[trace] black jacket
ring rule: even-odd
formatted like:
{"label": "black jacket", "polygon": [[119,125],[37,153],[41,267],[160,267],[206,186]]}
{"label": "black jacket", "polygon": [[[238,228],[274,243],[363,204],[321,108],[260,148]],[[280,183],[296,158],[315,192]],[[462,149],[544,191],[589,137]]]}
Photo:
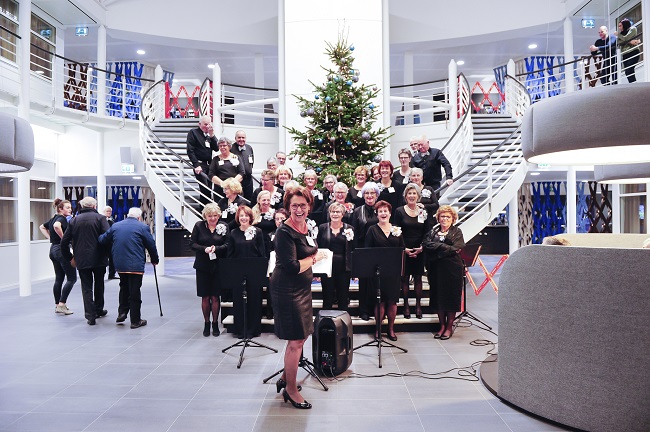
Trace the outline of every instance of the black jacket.
{"label": "black jacket", "polygon": [[451,226],[444,240],[440,240],[438,233],[441,227],[437,227],[430,231],[425,237],[422,243],[427,262],[456,255],[465,245],[464,239],[461,229],[455,226]]}
{"label": "black jacket", "polygon": [[61,251],[64,258],[69,261],[73,258],[70,252],[70,243],[72,243],[77,269],[87,269],[100,267],[104,267],[108,264],[107,257],[107,249],[101,246],[98,240],[99,236],[109,230],[109,225],[105,216],[98,213],[95,209],[89,208],[82,208],[77,216],[70,220],[68,227],[61,241]]}
{"label": "black jacket", "polygon": [[411,167],[417,167],[423,169],[423,181],[425,185],[434,186],[442,182],[442,177],[441,168],[444,168],[447,179],[453,179],[452,168],[451,164],[444,155],[441,150],[434,148],[430,148],[427,153],[424,154],[416,153],[411,162]]}
{"label": "black jacket", "polygon": [[[212,160],[212,151],[218,151],[217,140],[215,136],[208,138],[201,129],[197,127],[193,129],[188,133],[186,141],[187,147],[187,154],[194,168],[197,168],[202,163],[206,165],[210,164]],[[206,141],[210,145],[206,146]]]}
{"label": "black jacket", "polygon": [[254,156],[253,149],[250,145],[246,144],[242,152],[239,150],[239,146],[237,143],[233,143],[231,147],[231,153],[238,155],[241,163],[243,164],[244,170],[243,180],[242,183],[246,183],[246,182],[251,180],[253,167],[254,163]]}

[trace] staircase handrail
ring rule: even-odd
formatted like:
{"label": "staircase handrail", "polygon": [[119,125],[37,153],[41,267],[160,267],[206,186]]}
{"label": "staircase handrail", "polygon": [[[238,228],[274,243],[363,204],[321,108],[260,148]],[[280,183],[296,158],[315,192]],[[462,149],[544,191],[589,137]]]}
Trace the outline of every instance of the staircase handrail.
{"label": "staircase handrail", "polygon": [[456,129],[452,135],[441,149],[452,166],[452,172],[458,172],[466,165],[471,155],[471,150],[473,139],[473,132],[470,115],[471,111],[470,105],[471,101],[471,96],[469,93],[469,83],[463,72],[458,75],[459,84],[458,91],[459,96],[456,101],[462,113],[461,119]]}
{"label": "staircase handrail", "polygon": [[525,113],[532,103],[530,95],[528,91],[524,85],[514,77],[508,74],[505,78],[506,96],[506,112],[513,117],[520,123]]}

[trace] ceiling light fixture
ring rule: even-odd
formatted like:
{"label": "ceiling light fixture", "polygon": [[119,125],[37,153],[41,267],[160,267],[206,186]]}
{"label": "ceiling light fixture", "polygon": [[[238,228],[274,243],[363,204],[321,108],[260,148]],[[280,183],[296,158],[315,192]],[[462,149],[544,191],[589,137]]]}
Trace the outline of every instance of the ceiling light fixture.
{"label": "ceiling light fixture", "polygon": [[143,177],[139,176],[133,176],[132,178],[135,180],[139,180]]}
{"label": "ceiling light fixture", "polygon": [[140,55],[144,55],[146,53],[145,50],[141,49],[139,49],[135,52]]}
{"label": "ceiling light fixture", "polygon": [[455,63],[459,66],[461,66],[465,64],[465,61],[461,60],[459,60]]}
{"label": "ceiling light fixture", "polygon": [[538,172],[531,172],[530,175],[533,176],[538,176],[542,173]]}
{"label": "ceiling light fixture", "polygon": [[528,45],[528,49],[535,49],[539,46],[537,44],[533,43]]}
{"label": "ceiling light fixture", "polygon": [[[532,163],[546,163],[554,165],[596,165],[650,162],[650,124],[647,120],[650,116],[650,106],[646,102],[650,96],[650,83],[639,83],[629,86],[622,85],[618,86],[597,87],[588,91],[580,91],[542,100],[529,108],[524,116],[522,127],[522,151],[525,159]],[[608,106],[620,107],[625,106],[626,110],[607,110],[603,105],[603,101],[607,101]],[[605,115],[608,121],[603,121]]]}
{"label": "ceiling light fixture", "polygon": [[208,68],[213,69],[214,69],[215,65],[214,64],[210,64],[209,63]]}

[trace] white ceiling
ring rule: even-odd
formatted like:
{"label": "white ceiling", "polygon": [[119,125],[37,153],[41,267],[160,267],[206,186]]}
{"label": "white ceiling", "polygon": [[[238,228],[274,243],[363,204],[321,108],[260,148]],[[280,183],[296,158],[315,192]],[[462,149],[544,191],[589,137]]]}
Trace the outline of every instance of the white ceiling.
{"label": "white ceiling", "polygon": [[[511,58],[518,59],[531,55],[562,55],[564,36],[561,22],[550,24],[541,29],[533,28],[516,32],[499,32],[499,22],[486,22],[486,26],[496,29],[489,37],[464,38],[452,46],[435,42],[392,44],[390,53],[391,85],[403,85],[403,59],[406,52],[413,52],[414,81],[419,82],[446,78],[448,65],[451,60],[464,60],[465,64],[458,69],[472,81],[479,81],[484,77],[493,74],[493,68],[503,65]],[[266,87],[277,87],[277,45],[252,45],[212,43],[197,47],[197,43],[190,43],[186,40],[158,37],[135,33],[113,31],[109,28],[107,32],[107,61],[125,61],[136,60],[152,66],[159,64],[166,70],[174,72],[176,79],[201,81],[212,73],[207,64],[217,62],[221,65],[223,82],[245,85],[254,85],[254,63],[256,55],[263,55]],[[76,4],[83,4],[83,0],[34,0],[35,9],[42,11],[65,27],[65,56],[83,62],[95,62],[97,54],[97,39],[96,22]],[[575,54],[588,54],[587,47],[597,39],[597,31],[593,29],[585,30],[580,27],[580,19],[584,17],[594,18],[602,23],[607,15],[618,16],[640,0],[589,0],[572,17]],[[399,17],[422,22],[417,9],[399,7]],[[224,10],[224,14],[219,18],[219,22],[229,22],[240,19],[240,9]],[[126,0],[95,0],[104,10],[123,5]],[[91,28],[87,37],[75,37],[74,32],[76,25],[87,25]],[[184,2],[180,10],[193,11],[193,7],[187,7],[190,0]],[[188,20],[180,20],[180,25],[189,25],[192,13],[187,13]],[[391,0],[391,13],[402,3]],[[180,14],[178,10],[167,10],[159,13]],[[527,48],[532,42],[539,46],[534,51]],[[147,53],[142,56],[136,54],[137,49],[144,49]],[[275,9],[269,7],[263,14],[273,14]],[[461,18],[458,25],[463,25]]]}

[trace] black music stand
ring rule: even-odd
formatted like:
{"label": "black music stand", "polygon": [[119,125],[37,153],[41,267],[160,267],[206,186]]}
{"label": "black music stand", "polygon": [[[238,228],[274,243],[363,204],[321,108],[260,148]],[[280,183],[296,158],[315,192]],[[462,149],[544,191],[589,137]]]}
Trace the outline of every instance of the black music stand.
{"label": "black music stand", "polygon": [[238,342],[222,350],[223,354],[233,347],[241,346],[240,358],[236,368],[241,368],[245,350],[247,346],[265,348],[277,353],[277,350],[266,345],[251,340],[261,329],[261,291],[266,279],[266,271],[268,264],[268,258],[235,258],[220,260],[219,264],[220,280],[223,287],[232,289],[233,295],[234,324],[235,332],[241,338]]}
{"label": "black music stand", "polygon": [[[304,369],[308,374],[317,379],[325,391],[328,391],[329,389],[327,386],[315,372],[315,365],[307,359],[304,355],[304,349],[302,350],[298,366]],[[266,378],[263,381],[264,384],[268,382],[271,379],[284,371],[284,367]]]}
{"label": "black music stand", "polygon": [[468,268],[475,266],[476,262],[477,262],[482,245],[480,244],[468,244],[461,249],[459,253],[464,265],[463,306],[463,310],[454,320],[454,332],[458,324],[458,322],[465,317],[480,323],[485,326],[488,330],[492,330],[492,327],[479,319],[467,310],[467,300],[466,291],[468,276]]}
{"label": "black music stand", "polygon": [[368,346],[377,346],[378,350],[379,368],[382,368],[381,351],[383,344],[400,350],[405,353],[409,351],[389,342],[384,341],[381,332],[381,323],[384,317],[378,317],[379,304],[381,301],[381,294],[382,290],[395,289],[399,291],[400,286],[390,287],[384,287],[381,283],[381,277],[401,277],[403,272],[404,251],[403,248],[394,248],[365,248],[355,249],[352,253],[352,259],[351,276],[361,278],[375,278],[376,290],[375,319],[376,323],[374,339],[357,347],[353,348],[353,351]]}

